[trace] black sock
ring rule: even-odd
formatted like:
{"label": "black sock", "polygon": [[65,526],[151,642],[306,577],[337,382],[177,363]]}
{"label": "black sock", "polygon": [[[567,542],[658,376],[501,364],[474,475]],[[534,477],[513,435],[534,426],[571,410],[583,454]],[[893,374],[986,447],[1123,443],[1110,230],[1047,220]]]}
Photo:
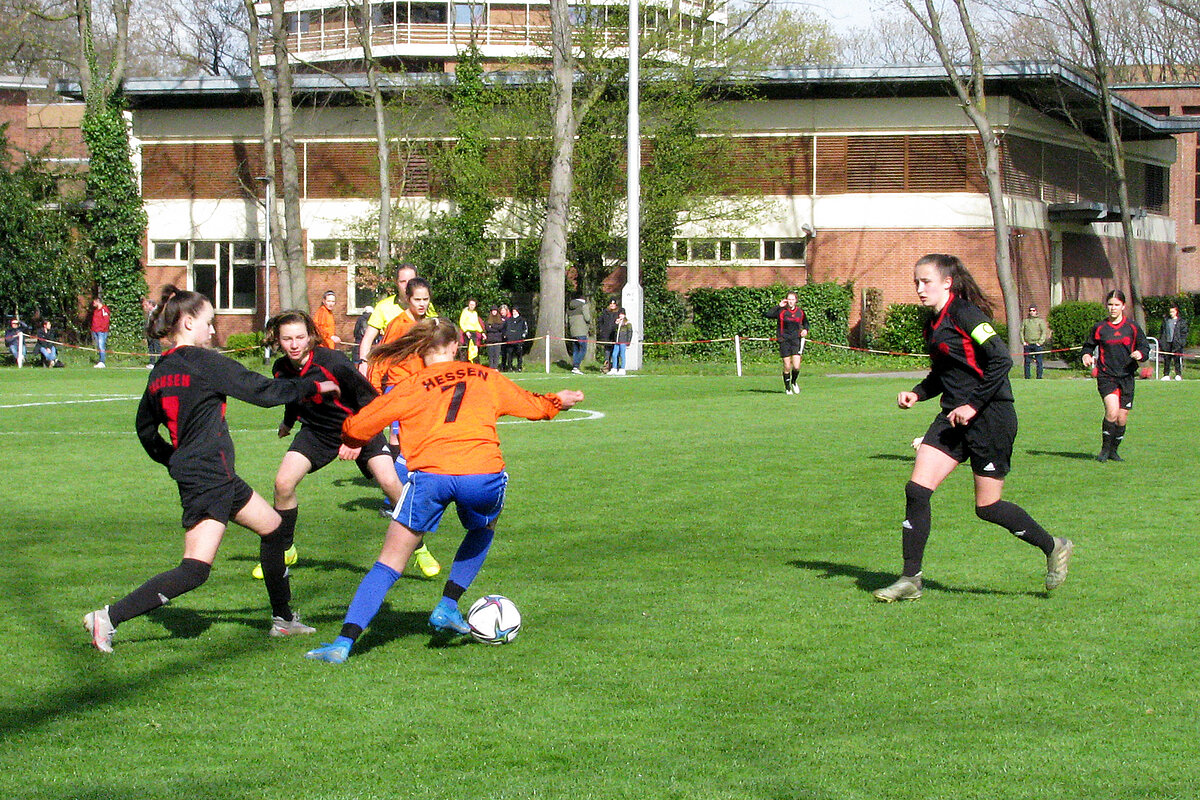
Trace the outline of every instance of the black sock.
{"label": "black sock", "polygon": [[1111,452],[1115,454],[1123,440],[1127,426],[1112,423],[1112,437]]}
{"label": "black sock", "polygon": [[934,491],[909,480],[905,487],[906,507],[902,533],[902,553],[904,561],[903,576],[913,577],[921,572],[923,556],[931,525],[931,514],[930,499]]}
{"label": "black sock", "polygon": [[109,618],[114,626],[124,621],[137,617],[163,605],[168,601],[202,585],[208,579],[212,566],[196,559],[184,558],[177,567],[157,575],[146,581],[143,585],[109,607]]}
{"label": "black sock", "polygon": [[791,372],[791,381],[794,387],[797,385],[799,370],[794,368]]}
{"label": "black sock", "polygon": [[356,641],[362,633],[363,631],[362,627],[353,623],[344,623],[340,632],[340,636],[348,638],[352,641]]}
{"label": "black sock", "polygon": [[465,592],[465,588],[449,580],[444,584],[443,596],[457,602]]}
{"label": "black sock", "polygon": [[281,517],[281,523],[275,531],[260,539],[260,562],[262,566],[264,583],[269,597],[273,615],[288,620],[294,618],[290,604],[291,596],[290,583],[285,562],[285,553],[293,544],[295,527],[298,515],[298,508],[284,510],[276,509]]}
{"label": "black sock", "polygon": [[790,378],[789,373],[784,373],[782,377],[785,391],[790,393],[792,385]]}
{"label": "black sock", "polygon": [[1106,419],[1102,420],[1102,446],[1101,453],[1105,454],[1110,452],[1113,446],[1116,424]]}
{"label": "black sock", "polygon": [[1011,502],[1001,500],[989,505],[976,507],[976,513],[979,518],[1005,528],[1017,537],[1042,550],[1048,556],[1054,548],[1054,540],[1023,508]]}

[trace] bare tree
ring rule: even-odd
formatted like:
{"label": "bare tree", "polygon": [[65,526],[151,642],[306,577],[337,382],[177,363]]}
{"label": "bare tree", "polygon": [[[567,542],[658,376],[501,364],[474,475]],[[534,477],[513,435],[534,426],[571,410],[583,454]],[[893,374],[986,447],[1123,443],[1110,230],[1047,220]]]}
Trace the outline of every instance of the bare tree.
{"label": "bare tree", "polygon": [[572,185],[572,162],[577,119],[573,93],[575,74],[569,0],[550,0],[554,121],[553,134],[553,152],[543,234],[538,260],[540,280],[540,300],[536,332],[537,337],[550,337],[550,360],[566,359],[568,353],[563,339],[565,316],[565,275],[568,223]]}
{"label": "bare tree", "polygon": [[247,11],[243,0],[202,0],[184,4],[176,0],[142,0],[141,12],[131,22],[130,40],[131,44],[130,73],[146,75],[245,75],[249,70],[249,47]]}
{"label": "bare tree", "polygon": [[271,42],[275,60],[274,73],[274,114],[280,154],[281,180],[276,183],[283,206],[283,249],[276,251],[280,288],[280,302],[285,308],[308,309],[307,279],[303,249],[300,209],[300,183],[295,132],[293,97],[293,76],[287,43],[288,32],[285,24],[283,0],[270,0],[271,14]]}
{"label": "bare tree", "polygon": [[371,0],[361,0],[360,14],[348,14],[354,19],[362,48],[374,118],[376,135],[379,189],[378,252],[379,270],[387,273],[391,254],[391,210],[390,153],[387,129],[387,107],[380,84],[378,63],[373,57],[371,43]]}
{"label": "bare tree", "polygon": [[[956,9],[961,30],[969,55],[969,62],[965,67],[959,63],[951,52],[935,0],[924,0],[924,8],[918,8],[912,0],[903,0],[905,6],[926,32],[936,48],[939,58],[961,106],[980,136],[985,158],[985,174],[993,220],[996,270],[1004,302],[1006,317],[1012,331],[1020,318],[1019,298],[1011,267],[1008,224],[1004,202],[1000,159],[1001,142],[987,117],[983,59],[980,40],[970,14],[966,0],[950,0]],[[1009,351],[1015,360],[1022,352],[1020,337],[1009,334]]]}

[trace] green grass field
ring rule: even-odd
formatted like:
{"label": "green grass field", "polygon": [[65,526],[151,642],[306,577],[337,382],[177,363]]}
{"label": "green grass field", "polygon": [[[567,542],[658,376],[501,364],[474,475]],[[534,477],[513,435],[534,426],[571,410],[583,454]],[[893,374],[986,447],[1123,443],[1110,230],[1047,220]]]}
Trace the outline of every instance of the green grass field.
{"label": "green grass field", "polygon": [[[520,382],[535,391],[582,388],[596,420],[571,411],[555,422],[501,426],[511,488],[489,561],[465,601],[491,591],[509,595],[524,612],[525,630],[512,645],[432,647],[424,625],[442,584],[404,577],[344,667],[306,661],[304,650],[337,634],[346,605],[382,541],[378,496],[350,464],[334,464],[301,484],[295,605],[321,633],[301,640],[270,640],[265,592],[248,574],[258,557],[255,536],[233,527],[206,586],[118,630],[111,657],[92,650],[81,616],[178,562],[182,544],[176,486],[142,451],[131,428],[144,370],[0,371],[0,530],[0,673],[0,797],[36,800],[620,798],[821,799],[1194,798],[1200,795],[1196,665],[1198,612],[1194,445],[1200,382],[1140,383],[1121,464],[1096,464],[1101,404],[1091,380],[1014,381],[1022,427],[1005,496],[1078,545],[1068,582],[1050,598],[1041,591],[1045,563],[1041,553],[974,517],[967,470],[956,471],[936,495],[923,600],[894,607],[871,602],[870,591],[892,581],[899,566],[899,527],[914,438],[937,412],[933,402],[902,413],[893,399],[912,379],[806,377],[800,397],[785,397],[772,366],[755,365],[751,377],[654,375],[626,378],[525,375]],[[267,497],[285,444],[274,436],[280,412],[229,404],[241,475]],[[449,514],[430,546],[448,564],[462,532]]]}

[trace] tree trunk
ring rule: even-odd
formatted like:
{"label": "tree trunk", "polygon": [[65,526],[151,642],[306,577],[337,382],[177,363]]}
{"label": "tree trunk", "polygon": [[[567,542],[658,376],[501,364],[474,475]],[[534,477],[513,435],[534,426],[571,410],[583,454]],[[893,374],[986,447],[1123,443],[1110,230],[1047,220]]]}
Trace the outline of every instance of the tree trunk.
{"label": "tree trunk", "polygon": [[[572,186],[572,162],[576,123],[573,95],[574,61],[571,49],[571,29],[568,0],[550,0],[551,11],[554,106],[553,152],[543,236],[539,254],[540,302],[536,333],[538,337],[550,336],[550,360],[566,359],[565,330],[565,277],[568,216]],[[541,348],[535,347],[534,352],[545,353]]]}
{"label": "tree trunk", "polygon": [[390,273],[391,248],[391,222],[390,152],[387,133],[385,104],[379,81],[379,68],[373,57],[371,46],[371,0],[363,0],[361,7],[361,17],[357,23],[374,113],[376,131],[379,189],[378,262],[381,275]]}
{"label": "tree trunk", "polygon": [[271,0],[276,83],[276,111],[282,172],[280,186],[283,205],[284,249],[276,254],[279,272],[281,307],[308,311],[307,285],[304,255],[302,249],[302,229],[300,213],[300,185],[294,126],[292,79],[283,13],[283,0]]}
{"label": "tree trunk", "polygon": [[1102,42],[1091,0],[1080,0],[1087,28],[1087,44],[1093,60],[1093,74],[1100,90],[1100,100],[1104,119],[1109,158],[1117,186],[1119,208],[1130,283],[1130,300],[1134,320],[1140,327],[1145,328],[1145,316],[1143,307],[1139,263],[1128,195],[1128,185],[1120,133],[1116,124],[1110,83],[1108,58]]}
{"label": "tree trunk", "polygon": [[[254,10],[254,0],[243,0],[249,17],[249,53],[251,69],[263,100],[263,113],[262,117],[263,175],[268,184],[277,186],[277,175],[275,157],[275,99],[274,86],[261,64],[258,48],[261,38],[258,20]],[[264,213],[269,217],[270,247],[273,254],[286,252],[283,221],[279,211],[278,202],[267,202],[274,199],[275,191],[267,190],[264,197]],[[264,270],[264,283],[270,283],[270,273]],[[276,271],[276,284],[282,288],[283,283]],[[264,305],[265,316],[270,317],[270,309]],[[268,299],[272,293],[268,284],[266,294]],[[252,190],[257,194],[258,186]],[[279,308],[287,307],[280,303]]]}
{"label": "tree trunk", "polygon": [[1001,291],[1009,333],[1008,350],[1015,362],[1024,355],[1018,332],[1021,319],[1019,295],[1012,272],[1007,216],[1003,200],[1003,188],[1000,161],[1000,143],[987,117],[982,47],[971,19],[965,0],[953,0],[965,36],[970,58],[969,82],[959,72],[960,68],[947,45],[935,0],[925,0],[923,15],[913,4],[912,0],[904,0],[905,6],[932,39],[950,83],[967,115],[980,135],[985,157],[985,173],[994,229],[996,272]]}

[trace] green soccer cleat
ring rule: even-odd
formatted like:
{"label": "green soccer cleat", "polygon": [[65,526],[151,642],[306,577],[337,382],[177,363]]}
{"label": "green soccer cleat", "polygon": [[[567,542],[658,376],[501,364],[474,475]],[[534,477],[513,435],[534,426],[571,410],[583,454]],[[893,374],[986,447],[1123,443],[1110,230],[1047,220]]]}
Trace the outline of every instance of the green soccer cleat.
{"label": "green soccer cleat", "polygon": [[441,565],[424,544],[413,553],[412,559],[418,569],[425,578],[434,578],[441,572]]}
{"label": "green soccer cleat", "polygon": [[[285,565],[290,566],[296,564],[298,560],[298,551],[294,544],[285,551]],[[262,565],[259,563],[252,569],[252,578],[259,580],[263,579]]]}
{"label": "green soccer cleat", "polygon": [[1055,546],[1047,558],[1047,570],[1045,580],[1045,591],[1051,591],[1062,585],[1068,573],[1069,563],[1073,553],[1074,545],[1072,541],[1066,538],[1054,537]]}
{"label": "green soccer cleat", "polygon": [[918,600],[922,595],[922,576],[919,572],[916,576],[902,576],[893,584],[875,591],[873,595],[876,601],[887,603],[909,600]]}

